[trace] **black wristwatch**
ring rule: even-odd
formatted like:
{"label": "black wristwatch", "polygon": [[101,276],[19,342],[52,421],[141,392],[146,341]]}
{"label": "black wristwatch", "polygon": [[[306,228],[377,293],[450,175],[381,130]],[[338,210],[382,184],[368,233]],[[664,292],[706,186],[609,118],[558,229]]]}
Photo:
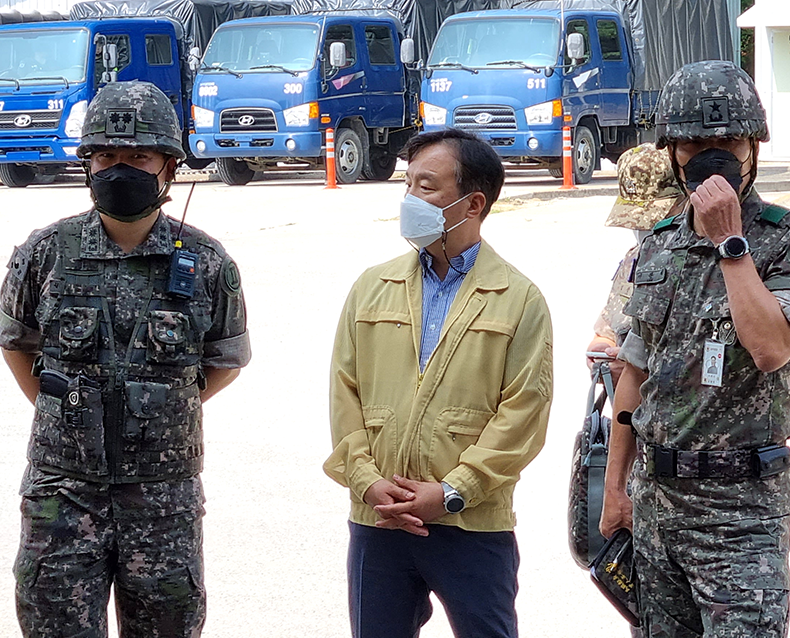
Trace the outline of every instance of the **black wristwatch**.
{"label": "black wristwatch", "polygon": [[465,499],[460,494],[457,490],[445,482],[440,482],[444,493],[444,506],[446,511],[451,514],[459,513],[465,509],[466,505]]}
{"label": "black wristwatch", "polygon": [[730,236],[721,243],[718,247],[718,251],[722,258],[729,259],[739,259],[741,258],[750,252],[748,241],[742,236]]}

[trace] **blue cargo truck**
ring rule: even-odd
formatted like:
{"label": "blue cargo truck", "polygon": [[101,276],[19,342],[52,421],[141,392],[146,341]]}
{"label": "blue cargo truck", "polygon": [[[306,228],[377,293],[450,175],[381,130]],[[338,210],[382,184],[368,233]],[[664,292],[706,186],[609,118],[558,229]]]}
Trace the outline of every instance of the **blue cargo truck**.
{"label": "blue cargo truck", "polygon": [[[603,157],[616,161],[624,150],[651,138],[654,115],[661,87],[674,70],[687,63],[707,59],[734,59],[726,0],[713,0],[703,12],[697,2],[670,0],[567,0],[563,2],[521,2],[517,8],[463,13],[447,18],[439,30],[423,71],[420,106],[424,131],[454,126],[478,133],[487,139],[505,161],[536,168],[548,168],[553,176],[562,177],[562,126],[571,126],[575,182],[588,183]],[[659,18],[671,6],[682,18],[668,26]]]}
{"label": "blue cargo truck", "polygon": [[408,70],[400,60],[400,44],[405,35],[397,18],[382,12],[341,12],[237,20],[221,26],[212,37],[194,84],[192,100],[194,129],[189,137],[190,151],[198,158],[215,159],[219,174],[226,184],[241,185],[250,181],[257,171],[293,166],[324,166],[326,129],[335,130],[336,174],[341,183],[353,183],[361,176],[374,180],[386,180],[393,174],[398,152],[410,136],[417,132],[419,75]]}
{"label": "blue cargo truck", "polygon": [[[190,51],[194,59],[201,43],[205,46],[216,24],[239,15],[289,10],[285,3],[241,2],[229,9],[227,3],[207,1],[168,0],[137,3],[102,1],[81,3],[74,6],[69,21],[8,24],[0,26],[0,180],[9,187],[24,187],[34,182],[39,175],[56,174],[80,165],[76,153],[88,103],[101,86],[109,82],[140,79],[154,83],[171,99],[185,131],[185,147],[191,103],[192,73],[189,66]],[[205,161],[190,158],[187,162],[196,167],[206,165]]]}

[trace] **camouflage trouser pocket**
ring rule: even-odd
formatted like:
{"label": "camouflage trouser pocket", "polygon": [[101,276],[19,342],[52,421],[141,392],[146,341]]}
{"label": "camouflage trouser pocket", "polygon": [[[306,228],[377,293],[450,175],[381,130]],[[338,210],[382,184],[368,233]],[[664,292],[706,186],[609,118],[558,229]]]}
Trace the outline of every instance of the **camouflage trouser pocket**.
{"label": "camouflage trouser pocket", "polygon": [[66,361],[95,361],[97,357],[98,339],[99,334],[98,327],[98,308],[88,307],[69,307],[61,310],[59,318],[59,333],[60,359]]}

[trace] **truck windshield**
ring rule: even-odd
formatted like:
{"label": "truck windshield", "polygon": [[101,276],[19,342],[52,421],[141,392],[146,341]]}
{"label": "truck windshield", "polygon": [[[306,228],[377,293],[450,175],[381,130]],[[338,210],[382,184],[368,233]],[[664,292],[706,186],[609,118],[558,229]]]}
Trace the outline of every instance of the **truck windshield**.
{"label": "truck windshield", "polygon": [[305,71],[311,69],[315,63],[320,26],[311,24],[267,24],[260,25],[219,29],[210,42],[203,59],[203,72],[210,72],[215,69],[219,72],[288,72]]}
{"label": "truck windshield", "polygon": [[462,20],[446,23],[439,31],[428,62],[428,66],[446,67],[499,68],[532,66],[543,67],[556,64],[559,50],[559,21],[550,18],[484,19],[477,18],[473,20]]}
{"label": "truck windshield", "polygon": [[[88,55],[89,35],[87,29],[49,29],[0,31],[0,79],[14,80],[20,83],[55,83],[59,81],[72,82],[80,82],[85,80]],[[7,83],[0,83],[4,88]]]}

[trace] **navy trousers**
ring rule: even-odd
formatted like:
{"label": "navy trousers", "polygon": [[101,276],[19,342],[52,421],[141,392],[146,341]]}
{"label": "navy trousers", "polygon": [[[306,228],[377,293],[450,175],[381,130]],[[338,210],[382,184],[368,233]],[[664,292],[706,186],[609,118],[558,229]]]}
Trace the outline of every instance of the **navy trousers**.
{"label": "navy trousers", "polygon": [[515,605],[519,556],[514,532],[472,532],[449,526],[429,525],[430,536],[419,537],[400,530],[388,530],[350,523],[350,542],[348,560],[349,602],[353,638],[416,638],[433,611],[428,595],[433,591],[445,607],[455,638],[516,638],[518,634]]}

